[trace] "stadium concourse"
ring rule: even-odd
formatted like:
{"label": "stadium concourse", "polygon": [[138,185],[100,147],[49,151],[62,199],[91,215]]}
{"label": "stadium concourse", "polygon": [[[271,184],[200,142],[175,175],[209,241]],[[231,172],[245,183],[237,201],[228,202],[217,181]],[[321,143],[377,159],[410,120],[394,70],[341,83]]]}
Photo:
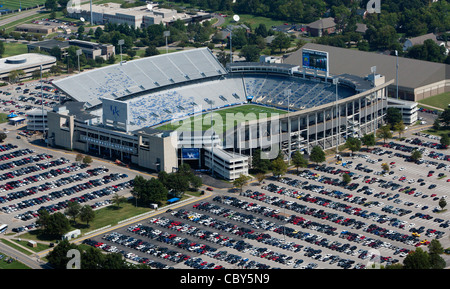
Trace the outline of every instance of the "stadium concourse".
{"label": "stadium concourse", "polygon": [[[385,88],[391,81],[385,82],[382,75],[369,75],[365,78],[345,74],[334,76],[315,71],[300,70],[298,65],[265,63],[233,63],[224,68],[208,48],[199,48],[124,62],[85,72],[54,81],[53,85],[64,93],[70,100],[48,113],[48,145],[78,150],[105,158],[116,159],[155,171],[173,171],[183,161],[198,169],[206,169],[227,180],[233,180],[241,174],[248,174],[249,159],[257,148],[278,152],[282,150],[288,159],[293,151],[299,149],[308,154],[313,145],[319,145],[326,149],[343,142],[346,137],[372,132],[381,124],[387,105]],[[205,113],[219,109],[223,112],[230,108],[242,107],[244,113],[248,105],[288,112],[259,118],[249,116],[225,131],[203,130],[199,132],[183,132],[162,129],[163,125],[176,121],[197,117],[210,118]]]}

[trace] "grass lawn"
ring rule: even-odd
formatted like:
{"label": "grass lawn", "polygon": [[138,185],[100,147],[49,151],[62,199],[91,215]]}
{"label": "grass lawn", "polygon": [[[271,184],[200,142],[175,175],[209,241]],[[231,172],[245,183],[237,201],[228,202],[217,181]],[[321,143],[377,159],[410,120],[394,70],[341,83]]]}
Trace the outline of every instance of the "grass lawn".
{"label": "grass lawn", "polygon": [[450,128],[446,127],[445,127],[438,130],[430,129],[422,131],[424,133],[440,136],[442,137],[445,134],[450,135]]}
{"label": "grass lawn", "polygon": [[2,7],[0,7],[0,9],[3,9],[16,10],[20,8],[25,9],[23,8],[33,7],[39,4],[40,5],[44,4],[45,2],[45,0],[20,0],[22,1],[14,0],[2,0],[1,2],[0,0],[0,5],[2,5]]}
{"label": "grass lawn", "polygon": [[[213,121],[213,127],[217,133],[221,133],[243,121],[275,116],[275,114],[284,114],[288,111],[280,110],[275,108],[256,105],[241,105],[214,111],[212,115]],[[180,128],[180,130],[187,131],[191,130],[196,131],[200,130],[205,131],[211,127],[211,116],[210,112],[205,114],[196,116],[183,120],[165,124],[157,128],[161,130],[174,130]]]}
{"label": "grass lawn", "polygon": [[8,119],[7,114],[4,113],[0,113],[0,123],[4,123],[8,122]]}
{"label": "grass lawn", "polygon": [[444,109],[448,107],[448,104],[450,104],[450,92],[446,92],[430,97],[426,98],[422,100],[420,100],[417,102],[425,105],[428,105]]}
{"label": "grass lawn", "polygon": [[[31,268],[18,261],[13,258],[12,257],[13,261],[10,263],[7,262],[10,258],[11,257],[6,255],[2,252],[0,252],[1,259],[0,262],[0,269],[31,269]],[[5,272],[4,274],[6,274]]]}
{"label": "grass lawn", "polygon": [[4,43],[5,51],[5,52],[2,56],[3,58],[21,54],[24,54],[28,52],[27,45],[23,43],[17,43],[19,42],[15,43]]}
{"label": "grass lawn", "polygon": [[[285,21],[280,20],[276,20],[269,18],[260,16],[256,16],[247,14],[239,14],[240,19],[238,23],[247,23],[251,25],[251,28],[255,29],[255,28],[259,26],[259,24],[265,24],[266,28],[270,29],[272,26],[276,26],[281,25],[285,23]],[[233,19],[233,15],[228,15],[225,19],[225,20],[224,24],[220,26],[222,27],[226,27],[228,25],[235,25],[236,23]]]}

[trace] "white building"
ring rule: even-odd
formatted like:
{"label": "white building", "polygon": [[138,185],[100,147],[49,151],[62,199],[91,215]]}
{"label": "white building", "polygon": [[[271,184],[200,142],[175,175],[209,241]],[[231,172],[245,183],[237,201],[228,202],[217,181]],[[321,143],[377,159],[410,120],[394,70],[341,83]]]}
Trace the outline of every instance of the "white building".
{"label": "white building", "polygon": [[399,99],[392,98],[388,98],[388,108],[391,107],[397,108],[401,111],[403,123],[407,125],[411,125],[415,124],[418,119],[418,111],[417,102],[408,101]]}

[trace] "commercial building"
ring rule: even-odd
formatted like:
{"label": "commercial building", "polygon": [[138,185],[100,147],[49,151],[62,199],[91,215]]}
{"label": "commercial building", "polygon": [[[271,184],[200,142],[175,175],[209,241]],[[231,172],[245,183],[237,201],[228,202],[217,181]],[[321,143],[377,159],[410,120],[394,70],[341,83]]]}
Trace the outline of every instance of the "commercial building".
{"label": "commercial building", "polygon": [[50,53],[53,48],[56,47],[61,48],[64,57],[67,49],[71,46],[76,46],[80,48],[87,59],[95,59],[96,57],[100,57],[106,60],[111,56],[115,54],[115,46],[111,44],[104,44],[74,39],[66,41],[61,41],[53,39],[49,40],[46,40],[29,44],[27,44],[28,52],[32,52],[38,49],[45,52]]}
{"label": "commercial building", "polygon": [[[148,6],[143,6],[128,8],[121,8],[119,3],[106,3],[104,4],[96,4],[92,5],[92,15],[93,23],[102,25],[106,23],[126,24],[132,27],[136,27],[143,28],[153,24],[169,24],[177,20],[188,22],[200,21],[211,18],[210,13],[198,12],[194,14],[180,13],[173,9],[160,8],[154,4],[150,10]],[[90,4],[84,4],[77,8],[72,8],[68,9],[68,16],[74,18],[78,18],[83,17],[86,21],[90,21],[91,17],[91,8]]]}
{"label": "commercial building", "polygon": [[16,26],[15,30],[19,32],[33,33],[42,34],[49,35],[47,34],[53,33],[57,31],[57,27],[52,26],[48,26],[35,24],[22,24]]}

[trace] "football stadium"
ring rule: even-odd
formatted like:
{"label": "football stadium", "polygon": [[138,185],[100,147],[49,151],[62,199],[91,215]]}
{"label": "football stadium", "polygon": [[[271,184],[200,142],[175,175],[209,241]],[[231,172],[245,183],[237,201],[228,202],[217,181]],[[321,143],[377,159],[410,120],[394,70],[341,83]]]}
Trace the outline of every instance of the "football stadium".
{"label": "football stadium", "polygon": [[70,99],[48,113],[48,145],[79,151],[128,164],[133,164],[154,171],[174,171],[184,161],[196,169],[209,171],[215,176],[231,180],[248,173],[252,155],[258,150],[263,158],[274,158],[281,152],[287,160],[296,149],[308,155],[312,147],[318,145],[325,149],[335,148],[350,136],[359,136],[373,132],[380,126],[387,107],[387,86],[393,83],[375,72],[374,68],[368,67],[367,78],[348,74],[330,75],[328,65],[328,52],[306,49],[302,51],[302,66],[281,63],[255,62],[234,62],[224,67],[208,48],[198,48],[124,62],[77,74],[56,81],[52,84]]}

